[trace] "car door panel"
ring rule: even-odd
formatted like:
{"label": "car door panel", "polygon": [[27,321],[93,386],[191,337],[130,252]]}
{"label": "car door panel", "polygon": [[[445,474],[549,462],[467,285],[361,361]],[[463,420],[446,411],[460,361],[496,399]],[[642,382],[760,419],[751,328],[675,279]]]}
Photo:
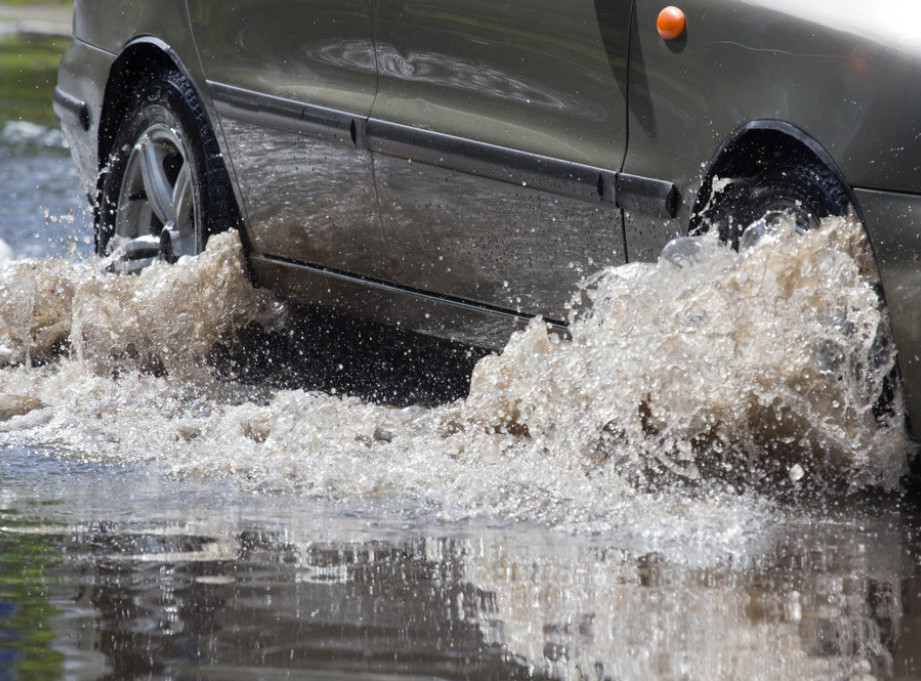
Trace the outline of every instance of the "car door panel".
{"label": "car door panel", "polygon": [[367,119],[376,89],[370,0],[189,0],[189,9],[199,51],[244,206],[255,253],[372,277],[380,247],[380,233],[370,153],[357,142],[353,131]]}
{"label": "car door panel", "polygon": [[[559,318],[580,276],[601,265],[624,262],[622,222],[607,178],[621,167],[626,145],[625,72],[630,1],[607,2],[600,13],[590,0],[539,1],[527,3],[464,0],[448,4],[434,0],[375,0],[375,31],[380,83],[369,126],[385,241],[380,273],[389,281],[499,307]],[[554,171],[562,168],[563,186],[533,186],[528,161]],[[399,145],[381,143],[375,128],[379,121],[417,132]],[[449,155],[440,153],[438,134],[460,141]],[[494,159],[511,158],[504,172]]]}

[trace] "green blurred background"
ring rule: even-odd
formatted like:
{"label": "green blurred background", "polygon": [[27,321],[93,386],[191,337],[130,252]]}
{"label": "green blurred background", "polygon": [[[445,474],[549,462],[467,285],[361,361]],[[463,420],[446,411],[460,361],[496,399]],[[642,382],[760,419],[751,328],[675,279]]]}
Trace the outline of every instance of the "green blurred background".
{"label": "green blurred background", "polygon": [[[58,63],[69,42],[72,0],[0,0],[0,177],[5,177],[2,166],[5,162],[18,171],[29,169],[29,165],[20,158],[21,153],[6,144],[4,129],[9,122],[23,121],[56,127],[58,123],[51,106],[51,101]],[[59,559],[50,550],[47,536],[5,531],[0,533],[0,680],[41,681],[65,678],[64,655],[56,648],[53,620],[58,613],[50,604],[48,596],[58,580],[52,574]],[[5,178],[0,199],[0,216],[16,215],[18,219],[0,220],[1,228],[16,228],[23,217],[16,212],[17,190],[29,183],[10,185],[10,177]],[[62,164],[70,163],[64,150],[54,149]],[[3,522],[16,524],[16,519],[8,515]]]}
{"label": "green blurred background", "polygon": [[0,128],[6,121],[26,121],[52,126],[57,124],[50,102],[56,79],[57,65],[69,42],[70,20],[72,0],[0,0]]}

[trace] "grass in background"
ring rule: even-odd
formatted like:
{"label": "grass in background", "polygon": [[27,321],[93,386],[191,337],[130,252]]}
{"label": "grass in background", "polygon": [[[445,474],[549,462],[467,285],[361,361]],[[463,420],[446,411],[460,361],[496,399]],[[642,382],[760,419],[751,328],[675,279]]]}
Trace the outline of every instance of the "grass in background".
{"label": "grass in background", "polygon": [[51,98],[57,78],[57,69],[60,58],[70,41],[64,38],[33,36],[0,36],[0,125],[7,120],[22,120],[49,125],[57,125],[57,120],[51,107]]}
{"label": "grass in background", "polygon": [[[53,89],[57,79],[57,69],[60,58],[70,41],[66,38],[31,34],[0,34],[0,126],[4,121],[22,120],[49,125],[57,125],[57,120],[50,105]],[[5,17],[15,20],[21,10],[23,18],[45,8],[56,13],[66,12],[73,4],[73,0],[0,0],[0,7],[5,13]]]}
{"label": "grass in background", "polygon": [[21,6],[30,5],[72,5],[72,0],[0,0],[0,5],[11,5],[16,6],[23,5]]}

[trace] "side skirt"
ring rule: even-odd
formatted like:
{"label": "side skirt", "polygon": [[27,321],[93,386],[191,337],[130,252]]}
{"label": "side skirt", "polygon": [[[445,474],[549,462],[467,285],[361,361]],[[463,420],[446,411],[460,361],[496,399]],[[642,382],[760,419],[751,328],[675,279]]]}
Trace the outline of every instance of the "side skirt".
{"label": "side skirt", "polygon": [[[330,307],[349,314],[384,324],[492,350],[501,350],[513,332],[525,328],[533,317],[499,309],[446,298],[275,258],[254,255],[249,258],[258,284],[295,300],[298,304]],[[548,329],[562,336],[568,335],[564,324],[547,321]]]}

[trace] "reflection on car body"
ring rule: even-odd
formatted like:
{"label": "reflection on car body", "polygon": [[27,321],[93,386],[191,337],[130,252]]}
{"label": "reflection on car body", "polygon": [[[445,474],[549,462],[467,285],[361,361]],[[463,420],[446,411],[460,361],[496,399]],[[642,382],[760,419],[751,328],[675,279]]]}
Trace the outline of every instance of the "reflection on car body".
{"label": "reflection on car body", "polygon": [[[604,266],[655,257],[669,240],[712,225],[734,243],[747,221],[764,213],[783,212],[807,228],[817,217],[857,210],[873,246],[894,330],[911,418],[921,419],[921,271],[915,214],[921,210],[921,93],[914,85],[921,51],[905,34],[905,0],[885,0],[870,7],[856,0],[722,2],[691,0],[680,5],[687,26],[672,41],[661,37],[655,24],[663,5],[640,0],[505,3],[465,0],[448,5],[434,0],[162,0],[77,0],[73,44],[62,62],[55,102],[88,192],[97,205],[97,249],[121,254],[129,271],[156,257],[194,254],[214,231],[239,224],[256,280],[302,303],[333,306],[367,318],[487,347],[498,347],[533,315],[563,325],[566,303],[582,277]],[[150,134],[169,128],[177,136]]]}

